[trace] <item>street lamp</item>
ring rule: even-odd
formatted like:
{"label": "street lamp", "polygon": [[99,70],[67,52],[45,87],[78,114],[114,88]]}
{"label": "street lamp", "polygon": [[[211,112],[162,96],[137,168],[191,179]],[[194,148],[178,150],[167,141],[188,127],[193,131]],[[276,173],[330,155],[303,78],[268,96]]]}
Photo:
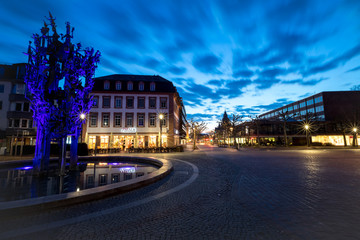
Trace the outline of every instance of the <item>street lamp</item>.
{"label": "street lamp", "polygon": [[81,120],[81,124],[80,128],[81,126],[80,135],[80,143],[82,143],[82,133],[83,125],[82,127],[83,121],[86,117],[87,116],[83,113],[82,112],[79,116],[79,117]]}
{"label": "street lamp", "polygon": [[160,123],[160,147],[162,147],[162,121],[164,118],[164,114],[160,113],[159,115]]}
{"label": "street lamp", "polygon": [[357,129],[355,126],[352,130],[354,134],[353,135],[353,145],[354,147],[357,146]]}
{"label": "street lamp", "polygon": [[309,124],[305,124],[304,126],[306,133],[306,137],[307,147],[311,146],[310,145],[309,140],[309,131],[310,127]]}

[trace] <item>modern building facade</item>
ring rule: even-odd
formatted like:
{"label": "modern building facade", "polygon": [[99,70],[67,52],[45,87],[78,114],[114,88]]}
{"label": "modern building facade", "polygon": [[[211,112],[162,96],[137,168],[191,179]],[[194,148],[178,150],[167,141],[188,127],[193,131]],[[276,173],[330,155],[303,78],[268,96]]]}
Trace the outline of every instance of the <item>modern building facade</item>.
{"label": "modern building facade", "polygon": [[[19,63],[21,64],[5,65],[0,65],[0,142],[2,147],[6,147],[7,151],[11,154],[18,154],[21,152],[24,145],[32,145],[35,143],[36,131],[33,125],[32,112],[30,108],[30,102],[25,97],[26,87],[24,82],[24,78],[26,69],[26,63]],[[16,147],[17,151],[14,151]]]}
{"label": "modern building facade", "polygon": [[117,74],[96,78],[94,87],[92,93],[94,105],[87,117],[87,123],[83,131],[82,137],[88,144],[89,149],[119,149],[124,150],[130,148],[147,148],[163,146],[164,147],[171,147],[181,144],[181,138],[185,137],[184,126],[186,123],[186,113],[182,100],[173,84],[169,81],[159,76],[135,75],[125,75]]}
{"label": "modern building facade", "polygon": [[[301,129],[303,124],[309,123],[313,129],[309,129],[311,132],[311,140],[318,143],[337,145],[348,145],[353,142],[353,138],[358,133],[354,133],[360,125],[360,91],[334,91],[330,92],[322,92],[270,111],[263,114],[259,115],[259,126],[260,135],[271,135],[275,136],[280,134],[284,131],[281,125],[285,118],[287,130],[290,137],[295,138],[305,134],[304,129]],[[277,121],[278,127],[274,126]]]}

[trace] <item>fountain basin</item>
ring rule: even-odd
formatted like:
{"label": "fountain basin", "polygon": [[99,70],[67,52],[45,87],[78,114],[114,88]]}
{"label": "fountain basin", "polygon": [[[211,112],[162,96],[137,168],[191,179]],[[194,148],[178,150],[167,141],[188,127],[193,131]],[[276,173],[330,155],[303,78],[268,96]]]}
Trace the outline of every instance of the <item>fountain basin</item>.
{"label": "fountain basin", "polygon": [[0,210],[35,207],[36,206],[43,208],[50,207],[56,207],[61,206],[99,199],[113,195],[133,190],[153,183],[161,179],[167,175],[172,171],[173,167],[170,161],[162,159],[132,157],[111,156],[107,157],[86,157],[78,159],[82,162],[115,162],[119,161],[124,162],[140,163],[159,167],[158,169],[148,174],[124,181],[82,190],[78,191],[58,194],[33,198],[4,202],[0,202]]}

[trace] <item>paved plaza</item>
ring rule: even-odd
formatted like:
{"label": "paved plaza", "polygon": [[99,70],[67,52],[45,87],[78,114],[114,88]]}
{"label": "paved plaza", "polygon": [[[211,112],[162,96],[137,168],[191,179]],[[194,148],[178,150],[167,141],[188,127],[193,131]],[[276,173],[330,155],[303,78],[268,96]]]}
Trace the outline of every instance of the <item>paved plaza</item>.
{"label": "paved plaza", "polygon": [[243,149],[239,150],[209,146],[200,146],[200,150],[181,153],[149,154],[144,155],[172,160],[174,171],[168,176],[158,182],[138,190],[96,201],[48,210],[37,209],[26,211],[1,214],[0,229],[0,239],[185,239],[360,239],[360,149],[301,149],[297,150]]}

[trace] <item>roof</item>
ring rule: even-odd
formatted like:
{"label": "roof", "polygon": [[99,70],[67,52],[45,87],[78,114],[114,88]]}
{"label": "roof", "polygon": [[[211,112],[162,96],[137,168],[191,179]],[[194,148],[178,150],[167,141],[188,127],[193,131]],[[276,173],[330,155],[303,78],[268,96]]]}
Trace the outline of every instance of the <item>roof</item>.
{"label": "roof", "polygon": [[[172,82],[158,75],[140,75],[118,74],[104,76],[95,78],[95,83],[93,91],[106,91],[113,92],[111,91],[124,92],[134,92],[138,91],[138,86],[140,82],[144,83],[144,92],[150,92],[150,83],[154,82],[156,85],[155,92],[177,92]],[[110,90],[104,90],[104,82],[109,80],[110,84]],[[133,82],[133,90],[129,91],[126,84],[130,81]],[[116,90],[116,82],[121,82],[122,86],[121,90]]]}

